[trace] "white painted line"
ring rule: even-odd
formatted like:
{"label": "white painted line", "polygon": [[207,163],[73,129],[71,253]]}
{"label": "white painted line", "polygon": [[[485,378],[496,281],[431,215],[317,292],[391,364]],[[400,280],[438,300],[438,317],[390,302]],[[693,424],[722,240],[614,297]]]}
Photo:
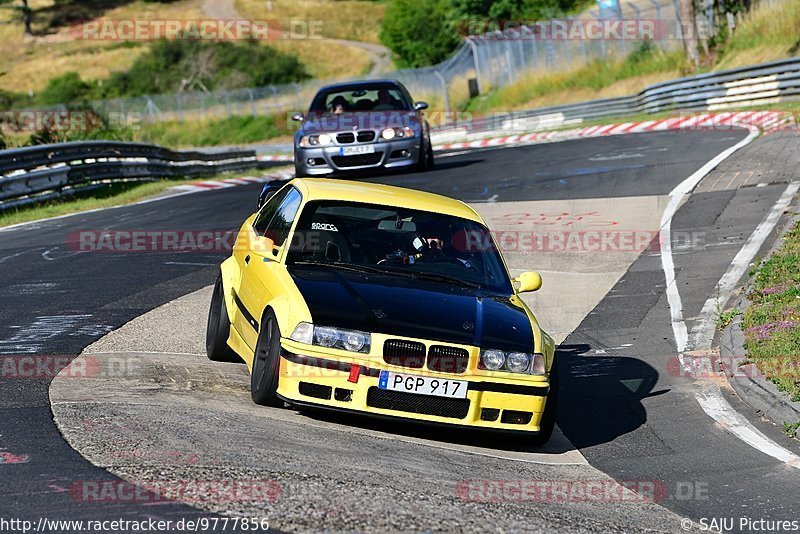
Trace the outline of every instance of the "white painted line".
{"label": "white painted line", "polygon": [[[662,217],[661,231],[662,241],[662,268],[665,274],[672,326],[681,365],[685,365],[683,354],[689,346],[688,332],[683,315],[681,298],[676,284],[670,232],[672,218],[683,200],[704,176],[737,150],[751,142],[758,134],[758,129],[750,125],[750,133],[746,138],[718,155],[681,183],[670,194],[670,201]],[[800,458],[782,447],[764,435],[726,401],[716,384],[705,384],[695,395],[696,400],[707,414],[735,436],[757,450],[791,466],[800,469]],[[788,203],[797,191],[799,184],[793,183],[787,188],[766,219],[762,222],[734,260],[719,283],[730,288],[726,300],[736,283],[744,272],[736,273],[747,268],[749,260],[740,266],[749,253],[755,254],[760,247],[759,238],[762,243],[786,206],[777,209],[784,202]],[[695,349],[710,347],[713,336],[713,326],[710,334],[704,333],[706,326],[700,326],[694,337],[695,341],[702,336],[703,345],[694,345]],[[704,304],[701,321],[711,321],[714,303],[712,298]]]}
{"label": "white painted line", "polygon": [[800,457],[783,448],[759,431],[744,417],[733,409],[724,397],[717,386],[709,384],[695,393],[695,397],[705,412],[727,430],[752,447],[772,457],[793,467],[800,469]]}
{"label": "white painted line", "polygon": [[683,315],[682,302],[675,280],[675,269],[671,243],[671,222],[680,205],[686,197],[706,175],[732,154],[752,141],[758,134],[758,129],[751,127],[748,136],[738,143],[720,153],[683,181],[670,192],[670,200],[662,216],[660,225],[662,245],[661,263],[665,275],[667,296],[670,309],[671,322],[679,356],[686,350],[688,343],[688,332]]}
{"label": "white painted line", "polygon": [[794,196],[800,188],[800,182],[793,182],[789,185],[764,219],[757,227],[737,254],[728,268],[717,284],[717,296],[706,301],[700,313],[700,319],[693,329],[692,336],[692,345],[694,349],[710,348],[713,339],[715,325],[712,319],[717,306],[725,306],[738,282],[746,272],[751,262],[769,235],[777,224],[783,212],[790,204]]}

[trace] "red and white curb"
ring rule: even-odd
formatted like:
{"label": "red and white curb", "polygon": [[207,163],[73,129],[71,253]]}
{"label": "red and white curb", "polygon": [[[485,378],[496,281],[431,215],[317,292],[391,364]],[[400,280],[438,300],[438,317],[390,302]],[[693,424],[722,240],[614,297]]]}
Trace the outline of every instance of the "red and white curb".
{"label": "red and white curb", "polygon": [[565,140],[657,131],[676,130],[701,130],[728,129],[735,126],[756,127],[765,132],[780,130],[795,125],[793,115],[787,112],[777,111],[708,113],[657,120],[621,123],[580,128],[568,130],[547,131],[487,138],[473,141],[450,143],[437,146],[437,151],[492,147],[508,145],[538,144]]}
{"label": "red and white curb", "polygon": [[282,162],[292,162],[294,157],[290,154],[274,154],[272,155],[259,155],[256,157],[257,161]]}
{"label": "red and white curb", "polygon": [[[579,128],[568,130],[556,130],[536,132],[525,132],[517,134],[497,136],[498,132],[484,132],[482,139],[435,144],[434,151],[444,151],[493,147],[509,145],[536,144],[574,139],[668,130],[701,130],[729,128],[735,126],[754,126],[765,132],[778,130],[795,125],[794,117],[790,112],[776,111],[754,111],[752,112],[729,112],[696,114],[657,120],[620,123]],[[257,155],[258,161],[279,161],[292,162],[292,154]],[[453,132],[460,136],[465,136],[464,129]],[[437,134],[446,134],[446,130]]]}
{"label": "red and white curb", "polygon": [[[574,139],[590,138],[637,133],[673,130],[726,130],[733,127],[756,128],[767,133],[797,126],[792,113],[780,111],[754,111],[752,112],[734,112],[706,113],[655,120],[611,124],[563,130],[527,133],[486,138],[478,140],[442,144],[435,147],[436,152],[443,151],[548,143]],[[219,180],[209,180],[178,186],[172,189],[188,192],[219,189],[255,183],[264,183],[272,180],[292,178],[294,174],[292,168],[286,168],[258,177],[249,176]],[[292,155],[266,155],[256,157],[260,161],[292,161]]]}
{"label": "red and white curb", "polygon": [[202,181],[176,186],[170,189],[175,191],[186,192],[196,192],[221,189],[257,183],[265,183],[273,180],[290,178],[294,176],[293,169],[277,170],[271,173],[258,177],[252,176],[248,176],[218,180],[210,180]]}

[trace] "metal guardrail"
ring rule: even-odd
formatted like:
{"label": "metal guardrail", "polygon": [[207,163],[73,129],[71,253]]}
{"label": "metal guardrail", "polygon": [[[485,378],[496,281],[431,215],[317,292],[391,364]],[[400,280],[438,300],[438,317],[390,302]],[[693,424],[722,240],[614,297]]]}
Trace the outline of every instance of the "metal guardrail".
{"label": "metal guardrail", "polygon": [[[0,209],[54,197],[105,182],[150,179],[160,177],[199,176],[258,167],[254,151],[208,153],[170,150],[159,146],[124,142],[75,142],[29,147],[0,151]],[[648,86],[636,95],[497,115],[473,121],[469,126],[471,131],[498,130],[536,130],[608,117],[679,110],[719,110],[734,106],[770,103],[800,96],[800,56],[773,62],[677,79]]]}
{"label": "metal guardrail", "polygon": [[16,206],[54,198],[110,182],[137,181],[169,177],[207,176],[223,172],[249,169],[259,166],[254,150],[209,153],[192,151],[175,151],[155,145],[122,142],[88,141],[34,146],[0,151],[0,211]]}
{"label": "metal guardrail", "polygon": [[676,79],[651,85],[635,95],[624,97],[590,101],[576,104],[549,107],[513,113],[517,128],[508,124],[509,116],[500,114],[490,118],[473,121],[473,131],[496,129],[522,129],[535,130],[538,122],[545,126],[553,126],[556,116],[563,126],[606,117],[655,113],[677,110],[701,110],[715,111],[735,107],[764,105],[800,97],[800,56],[777,61]]}

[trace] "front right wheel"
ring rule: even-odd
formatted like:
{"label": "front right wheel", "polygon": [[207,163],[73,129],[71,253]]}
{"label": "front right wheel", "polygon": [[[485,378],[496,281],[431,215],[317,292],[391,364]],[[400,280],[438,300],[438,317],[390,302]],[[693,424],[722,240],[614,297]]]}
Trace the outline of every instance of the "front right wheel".
{"label": "front right wheel", "polygon": [[434,156],[431,143],[423,138],[422,144],[420,148],[418,160],[416,164],[416,170],[419,172],[424,172],[433,168],[434,162]]}
{"label": "front right wheel", "polygon": [[555,428],[558,394],[558,373],[557,362],[554,358],[550,373],[550,389],[546,399],[545,408],[540,421],[540,432],[531,439],[531,445],[540,446],[546,444],[550,439]]}
{"label": "front right wheel", "polygon": [[251,376],[251,398],[257,404],[261,405],[283,407],[283,402],[277,396],[279,376],[280,354],[280,343],[281,335],[276,316],[272,310],[268,309],[264,314],[259,331],[256,345]]}

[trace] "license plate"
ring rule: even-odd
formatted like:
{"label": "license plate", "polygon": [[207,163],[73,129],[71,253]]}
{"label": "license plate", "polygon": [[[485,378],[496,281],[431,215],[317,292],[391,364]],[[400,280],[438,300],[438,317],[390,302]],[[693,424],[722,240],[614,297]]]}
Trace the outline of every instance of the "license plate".
{"label": "license plate", "polygon": [[373,145],[362,145],[343,147],[340,148],[340,155],[345,156],[367,154],[374,153],[375,150]]}
{"label": "license plate", "polygon": [[381,371],[379,377],[379,382],[378,387],[381,389],[411,393],[461,399],[466,398],[468,383],[464,381],[434,378],[417,376],[385,371]]}

